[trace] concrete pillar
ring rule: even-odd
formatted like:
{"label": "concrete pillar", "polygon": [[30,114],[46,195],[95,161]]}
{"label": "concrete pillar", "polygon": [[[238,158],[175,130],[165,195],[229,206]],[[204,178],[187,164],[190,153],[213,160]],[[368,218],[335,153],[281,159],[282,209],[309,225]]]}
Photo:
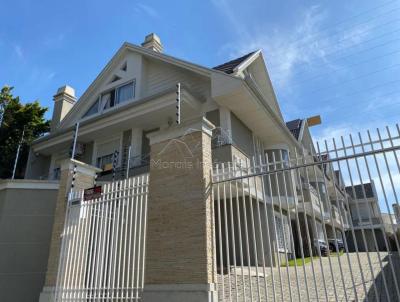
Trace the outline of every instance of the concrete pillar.
{"label": "concrete pillar", "polygon": [[143,297],[145,302],[161,301],[166,302],[190,301],[194,302],[217,301],[216,288],[214,255],[215,251],[214,240],[213,211],[211,193],[211,183],[210,172],[212,167],[211,150],[211,132],[213,125],[202,117],[174,128],[149,134],[151,149],[149,195],[147,232],[145,284]]}
{"label": "concrete pillar", "polygon": [[134,162],[130,164],[133,166],[140,165],[141,165],[142,147],[142,142],[143,130],[139,128],[134,128],[132,129],[131,146],[131,157],[134,158]]}
{"label": "concrete pillar", "polygon": [[61,244],[61,235],[64,226],[67,200],[67,196],[70,191],[74,167],[76,167],[76,172],[74,186],[75,189],[83,189],[92,187],[94,183],[94,178],[97,172],[102,171],[97,168],[75,160],[68,159],[61,163],[61,175],[59,185],[59,189],[57,197],[51,241],[47,268],[45,284],[39,299],[40,302],[54,301],[54,294],[56,283]]}

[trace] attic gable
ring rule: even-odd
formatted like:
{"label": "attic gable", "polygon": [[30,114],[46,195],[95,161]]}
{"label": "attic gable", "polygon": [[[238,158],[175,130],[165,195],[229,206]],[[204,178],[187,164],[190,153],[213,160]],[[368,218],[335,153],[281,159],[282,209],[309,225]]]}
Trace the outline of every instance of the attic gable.
{"label": "attic gable", "polygon": [[247,66],[245,65],[242,71],[243,76],[249,76],[251,80],[255,82],[256,85],[267,101],[269,105],[274,111],[283,123],[283,118],[272,84],[265,63],[262,53],[258,52],[259,55]]}
{"label": "attic gable", "polygon": [[117,94],[115,91],[130,83],[133,85],[133,90],[129,97],[138,98],[142,92],[140,90],[143,71],[142,61],[143,62],[142,55],[126,51],[124,52],[114,57],[85,93],[70,113],[64,120],[60,127],[61,128],[66,128],[85,118],[100,112],[105,109],[106,103],[105,96],[110,93],[114,94],[109,101],[116,102],[115,98]]}
{"label": "attic gable", "polygon": [[[210,68],[205,67],[164,54],[141,47],[128,43],[124,43],[118,51],[100,73],[80,98],[77,103],[66,116],[59,128],[67,128],[73,125],[78,121],[82,119],[87,112],[98,100],[99,95],[107,89],[124,82],[133,78],[130,74],[133,70],[139,74],[135,79],[135,98],[142,98],[144,93],[142,79],[146,72],[143,67],[143,62],[146,60],[163,63],[175,68],[188,71],[190,74],[204,77],[210,79],[212,74],[219,74],[228,79],[237,78],[237,76],[230,75],[218,70],[214,70]],[[139,58],[140,64],[135,64],[141,68],[131,68],[128,58],[135,57]]]}

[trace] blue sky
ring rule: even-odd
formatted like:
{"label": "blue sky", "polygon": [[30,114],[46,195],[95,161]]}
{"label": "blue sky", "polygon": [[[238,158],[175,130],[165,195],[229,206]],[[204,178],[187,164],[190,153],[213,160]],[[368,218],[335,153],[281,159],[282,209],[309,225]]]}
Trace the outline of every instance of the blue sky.
{"label": "blue sky", "polygon": [[161,37],[166,53],[207,66],[213,66],[255,49],[263,49],[272,81],[286,120],[320,114],[324,123],[312,130],[317,138],[335,136],[349,132],[398,122],[400,103],[400,1],[377,0],[329,1],[288,0],[284,1],[240,1],[236,0],[176,1],[28,1],[14,0],[2,5],[2,12],[7,11],[0,20],[0,85],[7,84],[15,86],[15,94],[20,95],[24,102],[39,99],[43,105],[52,107],[52,97],[58,87],[66,83],[74,87],[79,97],[125,40],[139,45],[147,33],[155,32]]}

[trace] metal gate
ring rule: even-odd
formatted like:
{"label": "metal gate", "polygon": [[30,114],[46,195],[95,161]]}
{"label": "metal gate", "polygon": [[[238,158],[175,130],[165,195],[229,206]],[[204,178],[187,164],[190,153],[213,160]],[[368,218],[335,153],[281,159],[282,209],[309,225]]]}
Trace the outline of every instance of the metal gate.
{"label": "metal gate", "polygon": [[73,192],[69,196],[63,233],[56,289],[56,301],[138,301],[141,297],[144,279],[144,268],[148,186],[148,174],[102,185],[101,197],[85,201],[83,191]]}
{"label": "metal gate", "polygon": [[400,255],[399,251],[400,219],[399,201],[400,187],[400,130],[398,124],[394,130],[387,127],[382,131],[378,130],[357,135],[342,137],[314,145],[290,148],[286,150],[269,150],[255,158],[249,159],[238,152],[233,162],[217,164],[213,171],[213,193],[215,220],[216,258],[219,301],[400,301]]}

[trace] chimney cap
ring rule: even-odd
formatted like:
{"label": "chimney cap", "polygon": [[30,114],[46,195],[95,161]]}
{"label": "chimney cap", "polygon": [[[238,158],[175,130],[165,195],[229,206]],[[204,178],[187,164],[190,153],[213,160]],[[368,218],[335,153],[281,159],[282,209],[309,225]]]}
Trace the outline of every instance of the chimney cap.
{"label": "chimney cap", "polygon": [[143,47],[154,51],[162,53],[163,51],[163,47],[160,39],[158,35],[154,33],[149,33],[151,34],[146,35],[144,42],[141,44],[142,46]]}
{"label": "chimney cap", "polygon": [[63,94],[67,94],[73,97],[75,97],[75,91],[72,87],[68,85],[65,85],[58,88],[56,95]]}

